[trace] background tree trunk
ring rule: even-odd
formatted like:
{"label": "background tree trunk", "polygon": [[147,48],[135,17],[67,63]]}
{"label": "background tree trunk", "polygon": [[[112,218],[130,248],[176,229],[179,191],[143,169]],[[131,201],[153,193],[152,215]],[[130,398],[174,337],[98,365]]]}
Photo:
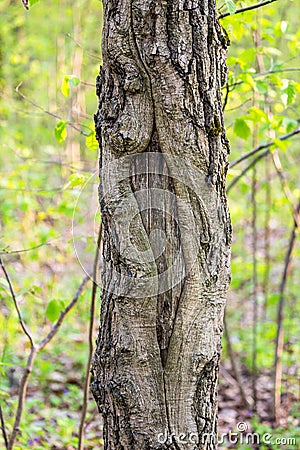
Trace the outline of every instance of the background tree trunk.
{"label": "background tree trunk", "polygon": [[226,77],[225,55],[228,41],[217,20],[215,1],[208,0],[104,0],[105,22],[103,36],[103,65],[97,84],[99,108],[95,121],[101,151],[100,166],[100,200],[104,233],[103,242],[104,266],[102,280],[101,324],[94,357],[92,390],[99,408],[103,415],[105,449],[215,449],[217,417],[216,389],[221,346],[222,324],[226,293],[230,277],[229,261],[231,229],[225,194],[225,181],[229,148],[225,135],[222,113],[221,87]]}

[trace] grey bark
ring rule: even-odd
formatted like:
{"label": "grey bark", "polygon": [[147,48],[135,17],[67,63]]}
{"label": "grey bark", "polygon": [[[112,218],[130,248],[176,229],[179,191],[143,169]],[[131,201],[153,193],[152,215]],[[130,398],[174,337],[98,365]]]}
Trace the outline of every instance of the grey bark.
{"label": "grey bark", "polygon": [[103,266],[100,328],[92,369],[93,374],[92,391],[103,417],[105,449],[115,450],[174,449],[216,449],[217,404],[216,391],[221,344],[223,312],[230,275],[229,267],[231,228],[225,193],[225,181],[229,148],[225,134],[222,114],[221,87],[227,77],[225,59],[228,40],[217,20],[215,1],[210,0],[104,0],[103,63],[97,82],[99,107],[95,120],[100,149],[100,199],[103,227]]}

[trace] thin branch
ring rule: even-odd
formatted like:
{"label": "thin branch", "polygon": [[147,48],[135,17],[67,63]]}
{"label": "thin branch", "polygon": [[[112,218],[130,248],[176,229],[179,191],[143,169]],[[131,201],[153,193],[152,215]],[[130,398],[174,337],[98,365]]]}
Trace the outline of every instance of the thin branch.
{"label": "thin branch", "polygon": [[12,433],[8,443],[7,450],[12,450],[14,446],[17,435],[19,431],[19,428],[26,399],[27,390],[29,377],[32,372],[35,359],[40,350],[44,348],[46,344],[48,344],[58,331],[64,319],[67,314],[72,308],[76,303],[90,277],[86,276],[83,280],[78,289],[75,295],[71,301],[67,306],[61,313],[59,318],[55,324],[52,329],[47,335],[39,344],[31,346],[31,350],[27,360],[27,363],[20,383],[18,400],[18,404],[13,427]]}
{"label": "thin branch", "polygon": [[5,267],[3,260],[0,255],[0,264],[3,271],[5,277],[8,283],[11,296],[13,300],[14,306],[16,310],[18,316],[19,322],[24,333],[28,338],[29,339],[31,348],[35,348],[35,345],[32,337],[28,331],[26,326],[23,320],[22,315],[17,302],[15,293],[8,273]]}
{"label": "thin branch", "polygon": [[[16,92],[25,100],[46,114],[54,118],[59,120],[63,120],[61,117],[56,114],[49,111],[39,105],[32,100],[27,97],[22,93],[20,92],[20,88],[24,82],[20,82],[16,88],[15,89]],[[70,127],[77,131],[82,135],[86,137],[90,134],[85,132],[69,121],[65,121]]]}
{"label": "thin branch", "polygon": [[264,152],[263,152],[251,161],[251,162],[239,175],[234,178],[228,186],[226,190],[227,194],[237,182],[253,167],[262,159],[267,156],[270,152],[270,150],[268,149]]}
{"label": "thin branch", "polygon": [[[273,141],[269,141],[268,143],[262,144],[259,145],[249,152],[245,154],[236,160],[229,164],[229,168],[232,168],[238,164],[243,161],[262,150],[270,147],[277,144]],[[300,133],[300,127],[295,128],[292,132],[286,134],[279,137],[278,140],[283,141],[288,139]]]}
{"label": "thin branch", "polygon": [[[92,83],[83,81],[81,79],[80,84],[82,85],[90,87],[96,88],[96,85]],[[90,115],[89,116],[90,118]]]}
{"label": "thin branch", "polygon": [[[252,77],[254,78],[258,78],[273,74],[279,73],[290,72],[299,72],[300,70],[299,66],[295,68],[286,68],[272,69],[262,72],[258,72],[253,74]],[[242,80],[238,80],[238,81],[228,85],[228,87],[230,90],[231,93],[234,90],[231,88],[234,88],[244,83],[246,81]],[[241,72],[241,74],[247,73],[245,72]],[[222,91],[224,88],[225,87],[222,87]]]}
{"label": "thin branch", "polygon": [[299,213],[297,209],[297,207],[294,203],[293,195],[290,189],[283,169],[278,151],[274,151],[272,155],[275,168],[280,180],[282,188],[286,198],[290,204],[293,213],[294,219],[297,224],[297,227],[300,228],[300,220]]}
{"label": "thin branch", "polygon": [[237,11],[233,14],[231,14],[228,12],[221,14],[218,18],[218,19],[222,19],[231,15],[235,15],[241,13],[242,13],[262,7],[277,1],[278,0],[267,0],[253,5],[236,10]]}
{"label": "thin branch", "polygon": [[1,191],[2,190],[5,190],[21,192],[31,192],[44,193],[57,192],[61,192],[64,188],[64,186],[58,188],[46,189],[41,189],[23,188],[14,188],[2,186],[0,186]]}
{"label": "thin branch", "polygon": [[278,305],[277,318],[277,328],[274,363],[274,387],[273,408],[274,418],[276,422],[278,422],[279,416],[279,410],[281,397],[280,393],[282,377],[282,358],[284,342],[283,315],[285,296],[285,289],[289,273],[290,273],[292,262],[292,255],[296,240],[297,230],[299,221],[300,205],[300,199],[297,206],[298,220],[294,220],[294,225],[291,234],[288,248],[285,259],[284,269],[280,286],[280,297]]}
{"label": "thin branch", "polygon": [[239,109],[250,101],[251,101],[251,97],[247,99],[238,105],[229,109],[226,109],[226,112],[229,112]]}
{"label": "thin branch", "polygon": [[228,102],[229,94],[230,91],[228,81],[226,84],[226,92],[222,108],[223,113],[226,107]]}
{"label": "thin branch", "polygon": [[23,5],[26,10],[29,10],[29,1],[27,0],[22,0]]}
{"label": "thin branch", "polygon": [[1,428],[4,441],[5,445],[5,448],[8,449],[8,440],[6,432],[5,423],[2,407],[1,403],[0,405],[0,412]]}
{"label": "thin branch", "polygon": [[86,275],[80,285],[74,297],[63,311],[61,311],[59,318],[53,326],[51,330],[43,340],[39,342],[37,346],[38,350],[40,350],[44,348],[52,339],[58,331],[65,317],[68,313],[74,306],[77,302],[87,283],[90,278],[88,275]]}
{"label": "thin branch", "polygon": [[50,242],[45,242],[32,247],[19,250],[4,250],[6,249],[0,250],[0,256],[1,254],[5,254],[7,255],[23,253],[31,251],[39,248],[44,246],[51,245]]}
{"label": "thin branch", "polygon": [[281,73],[288,72],[299,72],[300,70],[299,66],[294,68],[292,67],[289,68],[285,68],[271,69],[267,71],[263,72],[259,72],[253,76],[257,77],[264,76],[271,74]]}
{"label": "thin branch", "polygon": [[94,348],[94,337],[93,335],[95,319],[95,311],[97,288],[98,287],[97,280],[97,276],[101,242],[102,230],[102,221],[99,227],[96,251],[94,260],[93,271],[93,282],[91,299],[90,312],[89,335],[89,352],[87,364],[86,368],[86,372],[84,388],[83,393],[83,402],[82,411],[79,429],[78,446],[78,450],[83,450],[84,440],[84,428],[87,409],[88,396],[90,383],[90,371],[92,359]]}
{"label": "thin branch", "polygon": [[100,62],[100,66],[103,62],[102,59],[98,56],[92,53],[88,52],[87,51],[83,46],[83,45],[76,40],[70,33],[67,33],[66,36],[67,37],[70,39],[79,47],[90,57],[95,59],[96,60]]}

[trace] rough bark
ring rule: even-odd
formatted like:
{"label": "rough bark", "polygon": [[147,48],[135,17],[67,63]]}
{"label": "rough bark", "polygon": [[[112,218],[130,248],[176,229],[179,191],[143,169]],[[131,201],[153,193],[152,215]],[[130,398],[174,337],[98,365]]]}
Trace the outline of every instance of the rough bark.
{"label": "rough bark", "polygon": [[95,120],[100,149],[100,198],[103,226],[103,268],[100,330],[94,357],[92,391],[103,417],[105,449],[115,450],[174,449],[216,449],[217,402],[216,391],[221,344],[223,312],[230,275],[229,261],[231,230],[225,194],[225,181],[229,148],[224,129],[222,113],[221,87],[226,77],[225,55],[228,41],[218,22],[215,3],[211,0],[104,0],[105,22],[103,36],[103,65],[97,83],[99,107]]}

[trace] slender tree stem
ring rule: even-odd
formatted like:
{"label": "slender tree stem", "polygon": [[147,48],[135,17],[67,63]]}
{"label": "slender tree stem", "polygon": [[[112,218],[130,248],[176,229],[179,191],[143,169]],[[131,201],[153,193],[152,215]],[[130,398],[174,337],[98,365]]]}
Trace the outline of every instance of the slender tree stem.
{"label": "slender tree stem", "polygon": [[253,401],[253,411],[256,412],[257,410],[257,379],[258,375],[257,364],[257,341],[258,319],[257,287],[258,283],[257,276],[257,202],[256,198],[257,184],[257,179],[256,168],[254,165],[253,169],[252,180],[252,196],[251,201],[253,210],[252,211],[252,249],[253,273],[252,277],[253,283],[252,293],[253,307],[252,339],[252,372],[253,380],[252,378]]}
{"label": "slender tree stem", "polygon": [[271,257],[270,253],[271,245],[271,235],[270,224],[271,216],[272,194],[270,165],[270,161],[268,157],[265,162],[265,171],[266,183],[265,200],[266,208],[264,220],[264,263],[263,288],[264,297],[263,314],[263,320],[266,320],[267,316],[268,305],[269,289],[270,279]]}
{"label": "slender tree stem", "polygon": [[0,414],[1,428],[4,442],[6,450],[7,448],[8,450],[8,440],[5,426],[5,422],[2,407],[1,403],[0,405]]}
{"label": "slender tree stem", "polygon": [[300,200],[299,201],[297,207],[298,220],[294,220],[294,225],[290,236],[288,249],[286,254],[284,268],[280,288],[280,295],[277,314],[277,328],[274,363],[274,388],[273,411],[275,422],[278,422],[280,413],[279,408],[280,408],[281,398],[282,368],[282,358],[284,342],[284,333],[283,322],[284,316],[283,312],[285,299],[285,289],[289,273],[290,273],[292,262],[292,253],[295,245],[298,225],[299,224]]}

